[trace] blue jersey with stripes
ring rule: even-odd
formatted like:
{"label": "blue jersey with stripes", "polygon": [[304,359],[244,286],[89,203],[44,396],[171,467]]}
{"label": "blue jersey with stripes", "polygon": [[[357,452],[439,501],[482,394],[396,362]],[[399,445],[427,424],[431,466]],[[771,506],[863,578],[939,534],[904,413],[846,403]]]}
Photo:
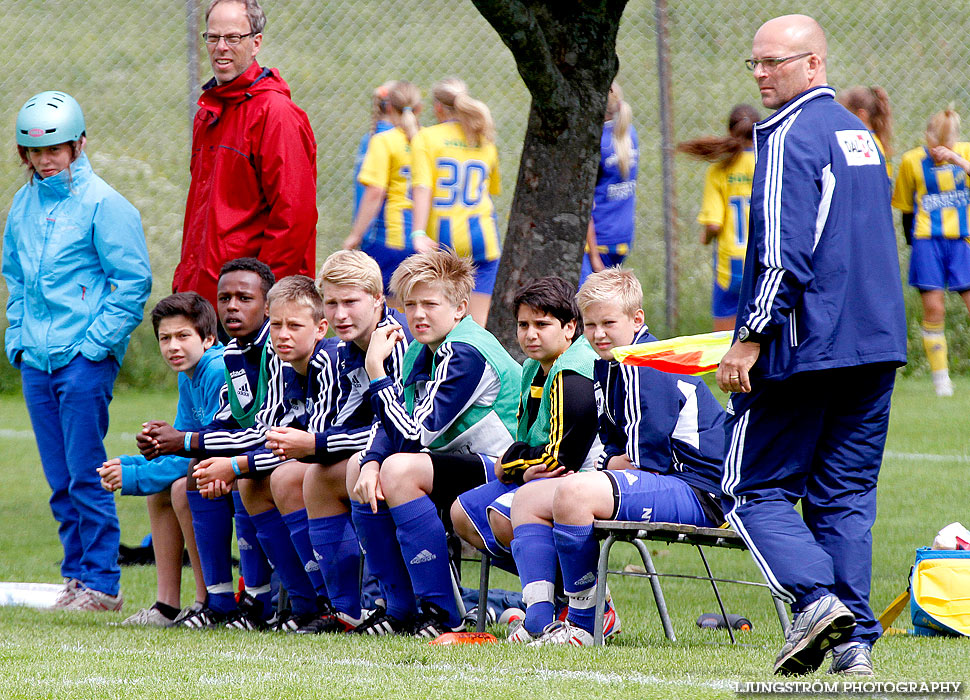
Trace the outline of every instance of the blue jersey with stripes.
{"label": "blue jersey with stripes", "polygon": [[906,329],[897,249],[890,206],[890,185],[881,153],[861,121],[835,102],[833,89],[824,85],[801,93],[754,127],[756,158],[750,206],[749,237],[736,324],[767,336],[752,372],[755,377],[781,379],[797,372],[882,362],[904,364],[906,360]]}
{"label": "blue jersey with stripes", "polygon": [[[265,345],[269,338],[269,323],[266,319],[259,330],[248,338],[232,338],[225,347],[223,355],[226,373],[242,409],[249,412],[252,404],[260,392],[258,386],[261,365],[265,360]],[[220,395],[219,407],[213,419],[202,431],[233,429],[242,427],[233,415],[228,393],[229,385],[224,383]]]}
{"label": "blue jersey with stripes", "polygon": [[[605,450],[598,466],[603,469],[612,457],[626,454],[637,468],[678,478],[704,492],[719,495],[725,442],[723,409],[702,380],[696,377],[666,373],[647,367],[637,367],[597,358],[594,367],[594,389],[599,407],[599,436]],[[645,343],[657,340],[644,325],[634,338],[634,343]]]}
{"label": "blue jersey with stripes", "polygon": [[629,172],[625,177],[620,169],[613,142],[613,121],[609,121],[604,124],[600,146],[600,158],[598,176],[594,192],[594,205],[592,216],[597,245],[602,246],[631,245],[634,239],[635,223],[636,191],[639,153],[638,134],[631,124],[632,149]]}

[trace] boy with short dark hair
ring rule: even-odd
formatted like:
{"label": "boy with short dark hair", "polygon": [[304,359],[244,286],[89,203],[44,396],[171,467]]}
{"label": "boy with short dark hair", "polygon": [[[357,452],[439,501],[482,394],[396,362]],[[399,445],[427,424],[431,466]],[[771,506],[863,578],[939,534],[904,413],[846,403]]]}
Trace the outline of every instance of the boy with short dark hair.
{"label": "boy with short dark hair", "polygon": [[[613,359],[612,348],[655,340],[643,323],[642,290],[634,274],[616,267],[589,276],[576,297],[583,317],[585,336],[599,356],[594,368],[597,396],[602,398],[598,430],[604,449],[597,471],[579,473],[559,480],[549,507],[518,510],[513,503],[512,524],[515,529],[525,522],[544,523],[546,539],[553,539],[569,603],[567,620],[550,622],[533,644],[592,645],[598,546],[592,532],[593,519],[655,521],[714,526],[723,523],[719,500],[724,448],[724,412],[703,381],[695,377],[667,374],[651,368],[621,365]],[[517,562],[525,562],[532,549],[513,549]]]}
{"label": "boy with short dark hair", "polygon": [[[238,491],[219,499],[204,499],[199,495],[195,481],[190,474],[187,485],[194,528],[203,535],[197,541],[207,594],[179,620],[179,625],[190,628],[204,628],[218,624],[240,629],[258,629],[271,614],[271,568]],[[238,258],[225,263],[220,272],[217,291],[217,309],[221,326],[231,338],[225,350],[225,381],[218,414],[200,432],[236,429],[253,425],[256,413],[265,400],[269,368],[267,345],[269,326],[266,314],[266,297],[276,278],[266,264],[254,258]],[[145,454],[192,454],[184,449],[186,434],[161,421],[150,421],[139,438],[139,446]],[[245,582],[245,593],[238,605],[234,595],[231,554],[233,520],[239,547],[240,572]]]}
{"label": "boy with short dark hair", "polygon": [[[205,591],[185,489],[188,458],[170,455],[149,461],[141,455],[124,455],[105,462],[98,471],[104,488],[109,491],[121,490],[122,495],[146,495],[157,571],[157,599],[152,606],[138,611],[123,622],[127,625],[171,626],[180,611],[180,592],[183,549],[188,549],[196,580],[196,597],[204,597]],[[216,315],[209,302],[194,292],[171,295],[160,300],[151,313],[152,323],[162,356],[170,367],[178,373],[179,401],[174,425],[180,430],[197,429],[209,422],[217,410],[224,377],[223,346],[216,342]]]}
{"label": "boy with short dark hair", "polygon": [[[393,295],[403,301],[408,324],[414,339],[404,356],[401,385],[387,375],[384,362],[404,336],[400,328],[379,328],[371,339],[365,358],[371,404],[380,422],[368,450],[348,462],[348,489],[354,500],[352,511],[370,571],[379,579],[387,606],[364,621],[357,631],[371,635],[407,631],[429,637],[464,628],[453,594],[445,530],[437,511],[448,508],[459,494],[494,478],[493,462],[512,444],[521,368],[496,339],[466,314],[473,282],[472,264],[447,249],[407,257],[391,278]],[[415,606],[415,596],[420,603],[420,614]]]}
{"label": "boy with short dark hair", "polygon": [[[540,546],[530,548],[528,557],[519,557],[518,572],[511,555],[530,541],[531,531],[543,526],[531,523],[520,524],[513,534],[511,516],[513,507],[521,508],[521,500],[550,502],[561,476],[592,467],[603,450],[597,435],[597,413],[593,382],[593,366],[597,356],[582,333],[582,322],[575,301],[575,287],[556,276],[537,279],[517,292],[512,302],[517,324],[517,340],[528,359],[524,362],[516,441],[495,465],[499,479],[460,495],[450,511],[458,534],[475,547],[490,552],[494,563],[521,575],[526,612],[522,625],[538,634],[554,617],[554,590],[558,567],[552,538],[539,538]],[[513,636],[521,628],[513,625]]]}

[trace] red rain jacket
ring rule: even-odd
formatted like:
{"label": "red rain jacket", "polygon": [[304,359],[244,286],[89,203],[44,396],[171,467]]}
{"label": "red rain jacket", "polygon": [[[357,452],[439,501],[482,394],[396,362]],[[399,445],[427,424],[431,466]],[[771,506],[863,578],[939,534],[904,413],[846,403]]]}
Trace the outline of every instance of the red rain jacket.
{"label": "red rain jacket", "polygon": [[180,261],[174,273],[173,291],[197,291],[215,306],[218,274],[224,262],[240,257],[256,257],[269,265],[278,279],[295,273],[314,277],[316,244],[316,143],[306,113],[291,101],[289,88],[276,69],[263,69],[255,61],[244,73],[229,83],[217,85],[214,80],[205,85],[194,121],[190,172],[191,176],[184,221]]}

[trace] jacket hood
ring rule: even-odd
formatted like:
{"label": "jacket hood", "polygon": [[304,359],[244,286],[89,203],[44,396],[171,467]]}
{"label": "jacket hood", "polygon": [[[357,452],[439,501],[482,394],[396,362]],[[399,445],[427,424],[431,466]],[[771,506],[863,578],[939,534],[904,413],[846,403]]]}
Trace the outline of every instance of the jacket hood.
{"label": "jacket hood", "polygon": [[205,351],[193,371],[193,378],[194,382],[198,378],[204,376],[206,369],[212,362],[222,358],[225,347],[218,341]]}
{"label": "jacket hood", "polygon": [[203,92],[198,101],[201,117],[216,121],[226,105],[240,103],[266,92],[277,92],[290,99],[291,95],[289,85],[281,78],[278,69],[262,68],[255,60],[248,69],[232,81],[219,85],[214,78],[203,86]]}

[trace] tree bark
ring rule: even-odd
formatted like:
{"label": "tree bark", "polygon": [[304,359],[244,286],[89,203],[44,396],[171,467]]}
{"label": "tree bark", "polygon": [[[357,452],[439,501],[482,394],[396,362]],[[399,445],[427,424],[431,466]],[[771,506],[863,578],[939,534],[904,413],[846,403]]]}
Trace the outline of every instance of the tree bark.
{"label": "tree bark", "polygon": [[471,0],[513,53],[519,73],[533,97],[506,237],[487,326],[511,352],[519,355],[514,322],[509,311],[513,296],[521,286],[540,276],[557,275],[574,283],[578,280],[598,167],[599,148],[609,88],[619,66],[614,43],[626,0]]}

